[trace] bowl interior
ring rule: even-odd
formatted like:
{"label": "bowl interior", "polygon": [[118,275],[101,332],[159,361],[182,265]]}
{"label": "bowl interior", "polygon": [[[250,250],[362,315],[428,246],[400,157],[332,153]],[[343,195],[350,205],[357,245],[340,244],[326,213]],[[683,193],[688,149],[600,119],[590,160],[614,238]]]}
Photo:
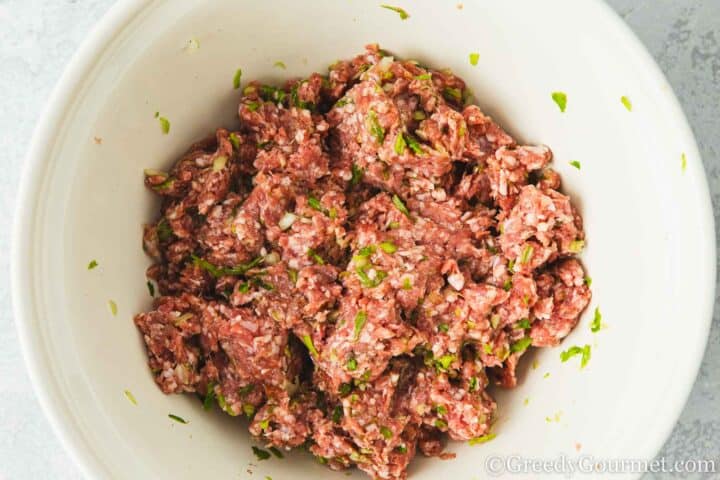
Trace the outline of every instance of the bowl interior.
{"label": "bowl interior", "polygon": [[[693,139],[670,91],[637,43],[600,2],[570,0],[482,2],[401,2],[411,16],[404,22],[396,13],[359,0],[295,2],[157,0],[153,2],[126,2],[114,10],[122,25],[84,71],[82,81],[67,90],[66,106],[52,121],[52,138],[41,139],[43,160],[35,164],[39,195],[26,199],[34,216],[24,220],[23,258],[16,260],[29,279],[20,287],[34,314],[23,318],[29,358],[46,405],[85,467],[99,478],[242,478],[271,476],[274,480],[338,478],[303,452],[259,463],[253,455],[245,421],[202,409],[196,397],[162,395],[153,382],[132,316],[151,305],[143,274],[150,261],[141,250],[141,224],[152,221],[159,205],[143,185],[143,168],[167,169],[189,144],[221,126],[235,127],[238,92],[231,87],[234,72],[242,67],[244,80],[257,79],[270,83],[323,70],[335,60],[352,56],[374,41],[398,56],[450,68],[466,80],[481,107],[522,142],[547,144],[555,151],[555,166],[584,217],[588,241],[582,258],[593,280],[594,299],[577,328],[559,348],[535,351],[523,358],[519,388],[495,393],[499,406],[496,440],[477,447],[452,442],[448,450],[459,455],[453,461],[419,460],[411,468],[412,479],[433,479],[442,474],[467,479],[482,475],[485,457],[516,454],[536,458],[586,454],[598,457],[641,458],[654,455],[668,433],[686,397],[705,343],[714,279],[713,228],[704,177]],[[574,345],[592,344],[593,358],[582,372],[575,361],[560,363],[559,351]],[[593,335],[588,327],[594,308],[600,306],[607,328]],[[568,93],[568,110],[561,114],[549,96],[554,90]],[[170,133],[164,136],[154,116],[156,110],[171,121]],[[168,419],[169,412],[189,420],[185,426]],[[632,113],[619,102],[623,94],[633,101]],[[470,52],[481,54],[477,67],[467,61]],[[681,153],[688,155],[687,171],[681,169]],[[124,389],[133,392],[137,406],[126,399]],[[93,258],[100,266],[90,272],[86,267]],[[111,314],[108,301],[117,303],[117,316]],[[571,160],[581,161],[581,171],[568,165]],[[288,69],[272,66],[280,59]]]}

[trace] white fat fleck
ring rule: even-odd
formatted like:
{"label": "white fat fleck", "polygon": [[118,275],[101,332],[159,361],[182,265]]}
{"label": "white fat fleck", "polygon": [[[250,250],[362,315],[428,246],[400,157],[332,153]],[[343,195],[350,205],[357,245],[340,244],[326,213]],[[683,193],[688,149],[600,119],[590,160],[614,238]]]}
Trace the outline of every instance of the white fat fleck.
{"label": "white fat fleck", "polygon": [[448,282],[455,290],[460,291],[464,286],[464,280],[465,282],[464,276],[460,273],[456,273],[448,276],[447,279]]}
{"label": "white fat fleck", "polygon": [[444,201],[447,197],[445,190],[441,188],[436,188],[438,189],[433,190],[431,196],[436,200],[440,201]]}

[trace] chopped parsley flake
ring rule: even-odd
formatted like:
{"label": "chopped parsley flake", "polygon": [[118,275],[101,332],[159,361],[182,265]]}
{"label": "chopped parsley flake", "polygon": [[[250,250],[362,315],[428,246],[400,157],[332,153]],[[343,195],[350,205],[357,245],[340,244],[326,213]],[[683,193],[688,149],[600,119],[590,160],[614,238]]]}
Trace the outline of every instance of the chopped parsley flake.
{"label": "chopped parsley flake", "polygon": [[351,171],[352,175],[351,180],[350,182],[351,186],[355,186],[361,182],[364,175],[364,170],[361,168],[356,165],[358,164],[353,164],[352,167]]}
{"label": "chopped parsley flake", "polygon": [[167,118],[160,116],[158,118],[161,128],[162,133],[164,134],[168,134],[170,130],[170,122]]}
{"label": "chopped parsley flake", "polygon": [[390,241],[384,241],[379,244],[379,246],[385,253],[392,254],[396,252],[398,248]]}
{"label": "chopped parsley flake", "polygon": [[570,243],[568,248],[570,252],[575,253],[580,253],[584,248],[585,244],[584,240],[575,240]]}
{"label": "chopped parsley flake", "polygon": [[409,218],[411,217],[410,213],[402,199],[396,194],[394,194],[392,198],[392,201],[395,207],[402,213],[407,217]]}
{"label": "chopped parsley flake", "polygon": [[447,370],[456,358],[454,355],[445,355],[436,360],[436,367],[443,370]]}
{"label": "chopped parsley flake", "polygon": [[324,265],[326,263],[325,262],[321,256],[314,250],[310,248],[307,252],[307,256],[313,260],[316,264],[320,265]]}
{"label": "chopped parsley flake", "polygon": [[435,421],[434,424],[436,428],[441,429],[447,428],[447,422],[441,419],[439,419]]}
{"label": "chopped parsley flake", "polygon": [[595,310],[594,313],[594,317],[591,323],[590,327],[592,332],[595,333],[599,331],[602,327],[602,315],[598,306]]}
{"label": "chopped parsley flake", "polygon": [[241,84],[242,70],[243,69],[238,68],[235,73],[233,79],[233,88],[235,89],[239,89]]}
{"label": "chopped parsley flake", "polygon": [[468,387],[470,392],[476,391],[478,388],[478,381],[477,377],[471,377],[469,381],[469,383]]}
{"label": "chopped parsley flake", "polygon": [[382,8],[398,13],[401,19],[401,20],[405,20],[409,18],[409,14],[403,9],[399,7],[395,6],[388,5],[382,4],[381,7]]}
{"label": "chopped parsley flake", "polygon": [[442,405],[437,405],[435,409],[437,414],[441,416],[447,415],[448,411],[446,406]]}
{"label": "chopped parsley flake", "polygon": [[683,174],[686,170],[687,166],[687,157],[685,153],[682,153],[681,158],[681,167]]}
{"label": "chopped parsley flake", "polygon": [[226,276],[241,276],[243,275],[253,268],[259,265],[265,258],[261,256],[245,264],[241,264],[235,267],[218,267],[207,261],[192,254],[193,263],[209,273],[215,278]]}
{"label": "chopped parsley flake", "polygon": [[385,136],[385,132],[384,128],[380,124],[377,115],[375,111],[371,110],[368,114],[367,119],[367,127],[372,136],[376,139],[378,143],[382,144],[384,140]]}
{"label": "chopped parsley flake", "polygon": [[526,330],[531,328],[531,324],[528,318],[524,318],[517,322],[516,327],[519,328],[526,329]]}
{"label": "chopped parsley flake", "polygon": [[339,395],[342,396],[347,396],[352,390],[352,384],[350,383],[344,383],[340,385],[339,391]]}
{"label": "chopped parsley flake", "polygon": [[303,335],[302,340],[303,344],[306,346],[308,350],[311,355],[316,357],[320,355],[319,354],[315,347],[311,337],[309,336],[311,335]]}
{"label": "chopped parsley flake", "polygon": [[109,308],[113,316],[116,316],[118,312],[118,308],[116,302],[112,300],[109,300],[108,302]]}
{"label": "chopped parsley flake", "polygon": [[88,265],[87,268],[87,270],[91,270],[97,267],[98,266],[98,262],[95,260],[91,260]]}
{"label": "chopped parsley flake", "polygon": [[437,330],[442,333],[446,333],[449,331],[449,327],[448,324],[444,323],[442,323],[437,326]]}
{"label": "chopped parsley flake", "polygon": [[124,394],[126,397],[133,405],[137,405],[137,401],[132,393],[128,390],[124,390]]}
{"label": "chopped parsley flake", "polygon": [[431,80],[432,78],[432,76],[430,72],[426,73],[415,76],[415,79],[422,80]]}
{"label": "chopped parsley flake", "polygon": [[526,350],[532,343],[532,337],[524,337],[511,345],[510,348],[511,352],[522,352]]}
{"label": "chopped parsley flake", "polygon": [[251,102],[246,103],[245,106],[250,112],[254,112],[258,110],[259,109],[261,105],[260,102],[251,101]]}
{"label": "chopped parsley flake", "polygon": [[587,275],[584,279],[584,282],[586,286],[590,287],[592,284],[592,278],[588,276]]}
{"label": "chopped parsley flake", "polygon": [[179,423],[183,424],[187,424],[190,423],[181,417],[173,414],[168,414],[168,417],[173,420]]}
{"label": "chopped parsley flake", "polygon": [[327,213],[327,209],[324,208],[321,203],[317,198],[310,196],[307,200],[308,205],[313,209],[317,211],[319,211],[323,213]]}
{"label": "chopped parsley flake", "polygon": [[280,61],[275,61],[277,62],[274,62],[273,66],[277,68],[286,69],[286,66],[284,62]]}
{"label": "chopped parsley flake", "polygon": [[333,423],[338,424],[339,424],[344,414],[342,406],[339,405],[334,408],[332,415],[332,419]]}
{"label": "chopped parsley flake", "polygon": [[396,447],[395,446],[395,450],[400,453],[403,454],[407,453],[407,447],[404,445],[400,445]]}
{"label": "chopped parsley flake", "polygon": [[621,102],[624,106],[629,112],[632,112],[632,104],[630,100],[627,96],[622,96],[620,100]]}
{"label": "chopped parsley flake", "polygon": [[252,446],[252,450],[254,454],[260,462],[261,461],[267,460],[272,457],[271,456],[269,452],[259,448],[255,446]]}
{"label": "chopped parsley flake", "polygon": [[553,100],[557,105],[559,107],[560,111],[564,113],[566,111],[567,103],[567,97],[566,93],[557,91],[559,92],[552,92],[551,96]]}
{"label": "chopped parsley flake", "polygon": [[587,344],[582,347],[576,346],[571,346],[568,350],[561,352],[560,358],[563,363],[567,361],[571,358],[577,355],[581,355],[581,368],[585,367],[589,361],[591,357],[591,346]]}
{"label": "chopped parsley flake", "polygon": [[393,437],[393,433],[392,432],[388,427],[383,426],[381,427],[380,428],[380,432],[385,439],[390,439]]}
{"label": "chopped parsley flake", "polygon": [[550,372],[546,372],[543,376],[544,379],[546,379],[550,377]]}
{"label": "chopped parsley flake", "polygon": [[213,403],[215,399],[215,394],[214,390],[215,382],[210,382],[207,386],[206,394],[203,402],[203,406],[204,410],[208,411],[212,409]]}
{"label": "chopped parsley flake", "polygon": [[407,144],[405,140],[402,132],[401,132],[397,134],[396,140],[394,146],[394,150],[396,154],[401,155],[404,153],[407,147]]}
{"label": "chopped parsley flake", "polygon": [[274,455],[274,456],[280,459],[284,458],[284,456],[282,452],[277,448],[273,446],[272,446],[267,449]]}
{"label": "chopped parsley flake", "polygon": [[503,289],[506,291],[510,291],[512,288],[512,280],[509,278],[505,280],[505,281],[503,284]]}
{"label": "chopped parsley flake", "polygon": [[463,97],[462,91],[458,88],[448,87],[443,88],[443,96],[449,100],[453,100],[457,102],[461,102]]}
{"label": "chopped parsley flake", "polygon": [[155,289],[154,285],[151,281],[147,281],[146,283],[147,285],[148,291],[151,297],[154,297],[155,293]]}
{"label": "chopped parsley flake", "polygon": [[522,252],[521,256],[520,261],[521,264],[525,264],[529,262],[532,257],[534,248],[530,245],[527,245]]}
{"label": "chopped parsley flake", "polygon": [[482,444],[492,440],[497,437],[495,433],[488,433],[488,434],[478,437],[472,439],[468,442],[470,446],[475,445]]}
{"label": "chopped parsley flake", "polygon": [[351,358],[347,363],[346,366],[348,371],[356,371],[358,366],[357,360],[355,358]]}
{"label": "chopped parsley flake", "polygon": [[361,332],[365,325],[367,321],[367,313],[363,311],[359,311],[356,315],[354,321],[354,341],[360,340],[359,339]]}
{"label": "chopped parsley flake", "polygon": [[469,54],[469,61],[472,66],[476,66],[478,63],[480,55],[476,52],[474,52]]}
{"label": "chopped parsley flake", "polygon": [[412,288],[412,283],[410,278],[409,277],[405,277],[403,280],[402,287],[404,290],[411,290]]}
{"label": "chopped parsley flake", "polygon": [[411,135],[403,134],[406,142],[409,148],[417,155],[423,155],[424,153],[420,143],[416,138]]}
{"label": "chopped parsley flake", "polygon": [[579,161],[575,160],[571,161],[570,160],[569,164],[579,170],[581,169],[581,164]]}

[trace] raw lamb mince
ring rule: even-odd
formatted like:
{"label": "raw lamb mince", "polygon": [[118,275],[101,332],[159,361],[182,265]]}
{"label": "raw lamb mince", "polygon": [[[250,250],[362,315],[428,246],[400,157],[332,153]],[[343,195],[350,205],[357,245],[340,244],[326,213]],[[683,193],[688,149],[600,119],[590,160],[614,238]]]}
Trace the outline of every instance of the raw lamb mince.
{"label": "raw lamb mince", "polygon": [[263,444],[283,449],[303,447],[332,469],[360,468],[376,479],[403,479],[415,453],[441,457],[445,439],[481,442],[490,438],[496,404],[486,390],[491,381],[509,388],[516,385],[516,365],[528,347],[556,346],[574,327],[592,297],[581,263],[574,257],[584,246],[582,219],[560,187],[560,175],[548,167],[553,155],[547,146],[521,146],[469,100],[464,81],[447,70],[434,70],[411,60],[399,61],[373,44],[357,57],[330,65],[328,74],[288,81],[282,89],[251,82],[242,91],[237,130],[218,129],[213,137],[194,144],[169,172],[146,171],[145,185],[163,198],[159,219],[144,229],[144,248],[154,261],[147,274],[161,292],[151,311],[136,315],[135,322],[144,338],[154,379],[164,393],[195,393],[210,407],[215,403],[230,416],[247,416],[250,433]]}

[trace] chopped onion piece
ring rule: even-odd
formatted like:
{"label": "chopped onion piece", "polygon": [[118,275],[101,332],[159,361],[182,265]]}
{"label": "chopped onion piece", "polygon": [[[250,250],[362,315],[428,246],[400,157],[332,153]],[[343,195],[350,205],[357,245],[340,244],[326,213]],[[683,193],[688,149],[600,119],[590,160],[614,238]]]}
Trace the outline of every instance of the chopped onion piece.
{"label": "chopped onion piece", "polygon": [[286,212],[283,216],[278,223],[278,227],[279,226],[281,230],[286,230],[290,228],[297,219],[298,217],[292,213],[288,212]]}

